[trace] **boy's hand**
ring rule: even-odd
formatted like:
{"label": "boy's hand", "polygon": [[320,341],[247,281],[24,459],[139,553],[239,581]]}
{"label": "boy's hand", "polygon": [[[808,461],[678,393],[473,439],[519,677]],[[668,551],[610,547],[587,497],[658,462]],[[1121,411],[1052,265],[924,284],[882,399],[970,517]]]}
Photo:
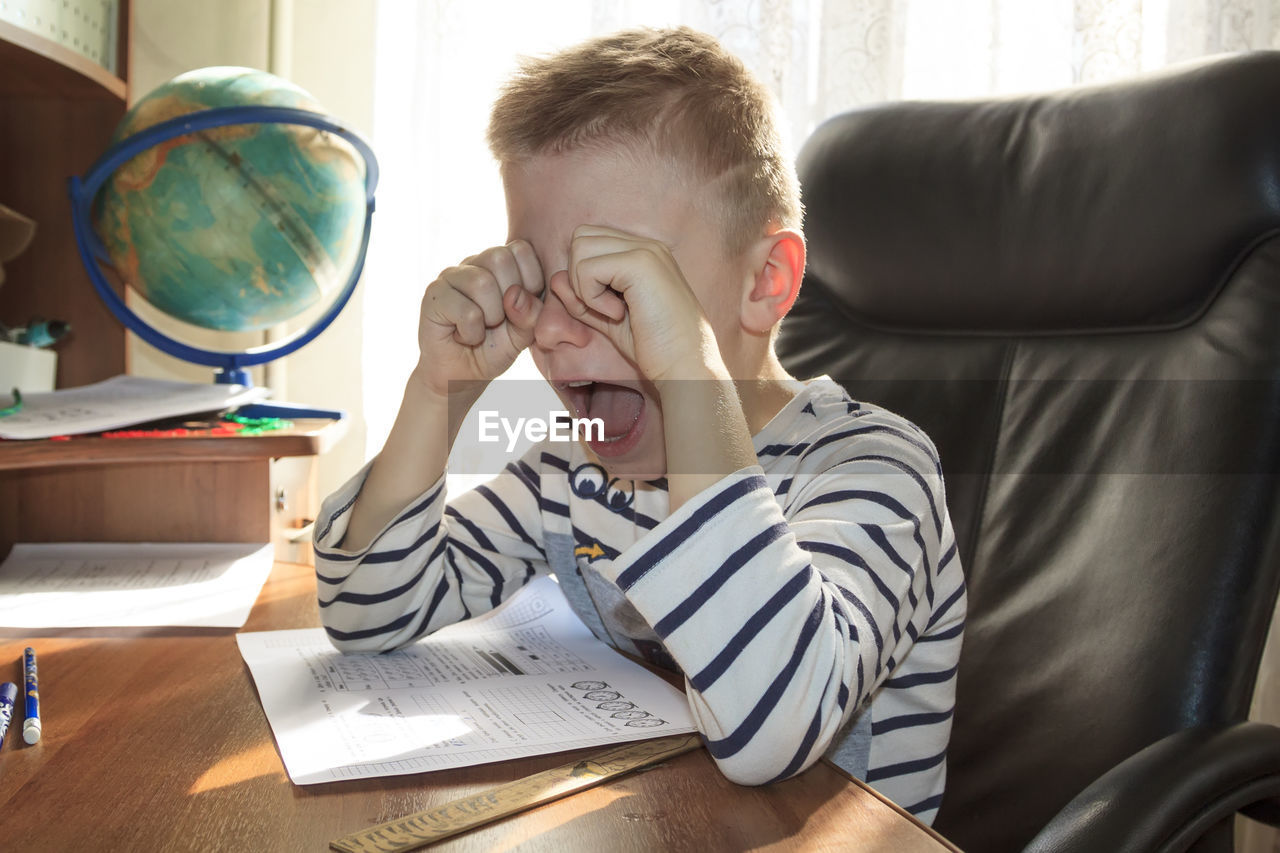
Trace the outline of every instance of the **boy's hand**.
{"label": "boy's hand", "polygon": [[576,229],[571,243],[568,270],[554,274],[548,284],[573,317],[606,335],[651,381],[702,377],[709,366],[721,374],[724,370],[711,324],[668,247],[661,242],[599,226],[582,226]]}
{"label": "boy's hand", "polygon": [[542,307],[543,276],[539,262],[530,244],[520,239],[503,246],[490,248],[443,271],[427,288],[422,301],[419,329],[420,362],[416,373],[431,391],[447,397],[451,380],[485,384],[505,371],[533,340],[535,324]]}

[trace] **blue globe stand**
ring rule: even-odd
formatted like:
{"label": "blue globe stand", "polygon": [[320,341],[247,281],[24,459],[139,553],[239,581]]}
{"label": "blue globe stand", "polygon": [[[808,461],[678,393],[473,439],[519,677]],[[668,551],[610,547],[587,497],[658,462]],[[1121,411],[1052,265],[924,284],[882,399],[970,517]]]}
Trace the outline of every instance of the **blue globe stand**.
{"label": "blue globe stand", "polygon": [[[185,361],[217,368],[213,381],[226,384],[253,385],[248,368],[288,355],[313,340],[336,319],[351,297],[362,274],[370,235],[379,167],[372,149],[359,135],[332,117],[301,109],[253,105],[205,109],[159,123],[126,138],[107,150],[82,178],[72,176],[68,182],[73,229],[80,257],[100,298],[119,321],[152,346]],[[103,185],[119,167],[150,147],[176,137],[226,125],[273,123],[307,126],[336,134],[354,147],[365,161],[366,211],[361,244],[349,279],[321,316],[308,327],[274,343],[239,351],[219,351],[197,348],[160,332],[129,308],[105,277],[100,264],[111,264],[109,256],[92,225],[92,202]],[[246,417],[317,418],[342,419],[346,413],[281,402],[242,405],[237,412]]]}

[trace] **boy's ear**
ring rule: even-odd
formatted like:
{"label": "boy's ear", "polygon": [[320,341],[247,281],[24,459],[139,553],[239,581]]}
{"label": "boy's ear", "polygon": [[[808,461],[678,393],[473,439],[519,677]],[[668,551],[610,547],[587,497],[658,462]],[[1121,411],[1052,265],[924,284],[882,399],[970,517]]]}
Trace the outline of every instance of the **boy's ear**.
{"label": "boy's ear", "polygon": [[743,326],[750,331],[763,334],[772,329],[789,311],[798,293],[805,267],[805,244],[801,233],[790,229],[782,229],[763,238],[751,249],[753,278],[744,289],[740,309],[740,314]]}

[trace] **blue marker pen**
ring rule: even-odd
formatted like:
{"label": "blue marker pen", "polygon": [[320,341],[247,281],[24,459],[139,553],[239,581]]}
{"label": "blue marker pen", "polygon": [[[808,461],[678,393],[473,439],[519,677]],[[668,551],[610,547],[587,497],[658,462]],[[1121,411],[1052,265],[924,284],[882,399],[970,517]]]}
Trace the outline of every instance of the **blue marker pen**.
{"label": "blue marker pen", "polygon": [[23,739],[28,744],[34,744],[39,741],[41,734],[41,721],[39,715],[39,699],[36,656],[33,647],[26,647],[24,654],[25,703],[25,718],[23,728]]}
{"label": "blue marker pen", "polygon": [[5,733],[6,733],[12,716],[17,695],[17,685],[11,681],[0,684],[0,745],[2,745]]}

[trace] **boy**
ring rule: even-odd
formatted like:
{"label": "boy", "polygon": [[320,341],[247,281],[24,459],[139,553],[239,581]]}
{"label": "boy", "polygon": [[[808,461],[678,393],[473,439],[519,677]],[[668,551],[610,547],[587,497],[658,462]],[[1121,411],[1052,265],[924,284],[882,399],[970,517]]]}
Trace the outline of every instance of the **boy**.
{"label": "boy", "polygon": [[[510,240],[447,269],[425,291],[420,320],[420,356],[386,445],[368,467],[325,502],[316,530],[320,609],[330,638],[342,650],[390,649],[497,605],[536,574],[552,572],[584,622],[613,645],[684,673],[690,706],[718,767],[735,783],[762,784],[792,776],[825,754],[927,822],[941,801],[965,598],[936,452],[916,427],[872,405],[855,403],[829,379],[798,383],[777,362],[772,343],[805,269],[798,188],[776,133],[769,94],[711,38],[683,29],[627,31],[526,64],[494,106],[488,135],[507,191]],[[488,484],[444,504],[442,475],[462,418],[485,386],[526,348],[570,411],[603,422],[603,435],[575,444],[543,442]]]}

